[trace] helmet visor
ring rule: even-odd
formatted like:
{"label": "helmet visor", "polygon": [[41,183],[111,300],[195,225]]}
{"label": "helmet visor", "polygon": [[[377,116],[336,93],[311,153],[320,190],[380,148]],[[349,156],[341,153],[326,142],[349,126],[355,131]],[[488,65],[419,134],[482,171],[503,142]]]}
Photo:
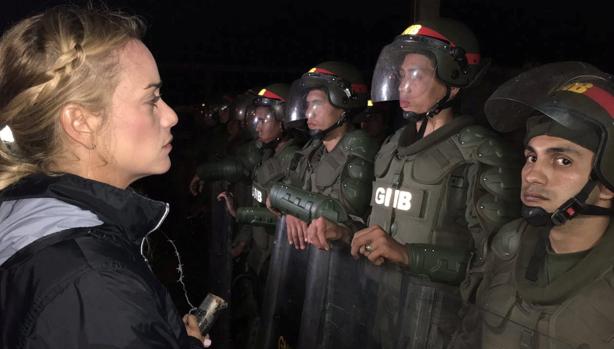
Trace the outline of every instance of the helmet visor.
{"label": "helmet visor", "polygon": [[[539,104],[557,88],[567,83],[572,79],[584,75],[601,74],[595,67],[581,62],[557,62],[536,67],[513,78],[501,85],[486,101],[484,109],[489,122],[497,131],[507,132],[524,127],[528,117],[532,115]],[[571,117],[568,112],[553,105],[540,111],[548,115],[557,115],[557,121],[570,128],[577,118]]]}
{"label": "helmet visor", "polygon": [[371,96],[373,101],[377,102],[399,100],[405,100],[409,102],[413,99],[417,98],[429,92],[436,78],[437,66],[436,61],[425,43],[417,41],[408,41],[403,43],[395,42],[384,47],[380,54],[373,74]]}

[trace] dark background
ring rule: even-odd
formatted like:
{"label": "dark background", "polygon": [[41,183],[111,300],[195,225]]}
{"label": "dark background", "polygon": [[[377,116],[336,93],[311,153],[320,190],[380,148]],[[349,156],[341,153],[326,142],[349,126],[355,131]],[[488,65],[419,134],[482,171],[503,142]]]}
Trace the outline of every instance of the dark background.
{"label": "dark background", "polygon": [[[165,85],[164,92],[166,100],[172,105],[196,103],[213,94],[236,94],[248,88],[276,82],[290,82],[315,64],[328,60],[345,60],[359,66],[368,78],[372,70],[380,49],[411,23],[411,2],[398,0],[386,1],[295,1],[153,0],[129,1],[107,0],[107,6],[143,16],[150,26],[145,40],[157,59]],[[606,9],[607,1],[579,1],[570,4],[560,1],[441,0],[441,15],[461,20],[474,30],[482,46],[483,55],[492,58],[495,72],[502,68],[504,77],[524,67],[556,60],[584,60],[606,71],[614,71],[614,64],[610,51],[613,34],[612,13]],[[4,30],[12,22],[64,1],[50,0],[3,0],[0,6],[0,30]]]}

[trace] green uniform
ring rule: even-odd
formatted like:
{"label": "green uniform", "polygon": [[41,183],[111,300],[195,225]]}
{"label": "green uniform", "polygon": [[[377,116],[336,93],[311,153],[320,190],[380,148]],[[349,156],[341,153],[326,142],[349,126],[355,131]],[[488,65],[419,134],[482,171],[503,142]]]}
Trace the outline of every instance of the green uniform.
{"label": "green uniform", "polygon": [[368,212],[371,183],[373,176],[373,158],[377,150],[377,145],[363,130],[349,130],[342,138],[333,150],[328,152],[321,141],[314,139],[307,143],[303,149],[295,155],[290,173],[287,179],[288,183],[300,187],[306,190],[326,195],[334,199],[339,200],[353,220],[359,224],[363,223]]}
{"label": "green uniform", "polygon": [[[443,348],[460,322],[457,313],[461,303],[458,288],[449,286],[459,283],[464,278],[469,256],[473,255],[475,265],[482,262],[489,235],[505,223],[517,217],[519,213],[518,197],[520,160],[517,154],[498,139],[495,133],[475,124],[471,117],[458,117],[421,140],[413,141],[413,123],[401,129],[384,143],[375,159],[375,177],[371,202],[372,211],[368,221],[370,225],[378,224],[396,240],[409,247],[410,267],[408,271],[396,272],[390,267],[385,269],[379,288],[375,335],[385,348],[392,347],[397,340],[391,336],[405,321],[398,318],[399,307],[432,309],[427,318],[414,320],[432,325],[421,329],[414,327],[407,331],[407,343],[424,343],[430,348]],[[436,294],[432,299],[411,300],[407,305],[402,295],[414,292]],[[423,291],[407,290],[408,284]],[[422,281],[411,281],[416,277]]]}
{"label": "green uniform", "polygon": [[589,251],[565,255],[555,255],[550,251],[547,237],[548,229],[530,226],[523,220],[518,220],[505,225],[494,238],[484,279],[477,291],[477,309],[483,318],[481,342],[483,348],[592,348],[614,348],[614,342],[614,229],[611,223],[601,240]]}
{"label": "green uniform", "polygon": [[[300,148],[295,140],[290,140],[281,150],[275,153],[271,150],[266,150],[261,163],[253,170],[253,179],[251,192],[255,205],[264,206],[268,191],[272,184],[280,180],[286,176],[292,159],[294,155]],[[247,263],[252,269],[258,273],[261,271],[263,265],[270,256],[275,231],[273,227],[251,226],[251,237],[252,243],[250,251],[247,258]],[[250,239],[249,235],[244,238]]]}

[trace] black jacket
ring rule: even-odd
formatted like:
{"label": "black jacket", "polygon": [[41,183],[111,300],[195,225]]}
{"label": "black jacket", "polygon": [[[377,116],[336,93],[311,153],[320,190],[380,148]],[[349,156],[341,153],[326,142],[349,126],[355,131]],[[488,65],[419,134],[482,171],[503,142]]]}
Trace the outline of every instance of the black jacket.
{"label": "black jacket", "polygon": [[[0,265],[0,348],[202,348],[202,343],[186,334],[185,328],[167,291],[152,273],[140,252],[140,245],[145,236],[159,227],[168,212],[167,204],[148,199],[130,190],[121,190],[105,184],[66,174],[59,176],[32,175],[0,192],[0,253],[7,244],[31,233],[41,235],[40,228],[49,226],[36,222],[45,221],[35,218],[41,215],[36,212],[25,214],[17,208],[20,203],[32,203],[36,206],[52,203],[54,207],[41,214],[61,222],[63,211],[76,210],[76,218],[71,216],[72,226],[78,223],[80,215],[95,214],[101,224],[87,227],[71,227],[43,236],[19,249]],[[17,238],[9,239],[16,230],[21,232]],[[64,221],[56,226],[67,226]]]}

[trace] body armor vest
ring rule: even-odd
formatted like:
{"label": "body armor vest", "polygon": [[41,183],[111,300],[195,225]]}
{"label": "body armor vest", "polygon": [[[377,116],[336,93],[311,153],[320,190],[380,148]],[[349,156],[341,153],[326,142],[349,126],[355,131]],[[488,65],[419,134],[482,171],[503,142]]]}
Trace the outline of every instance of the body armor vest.
{"label": "body armor vest", "polygon": [[[256,202],[255,205],[265,205],[265,201],[271,186],[276,182],[282,179],[286,173],[293,155],[299,148],[294,140],[290,140],[279,152],[275,153],[271,150],[266,150],[263,156],[263,160],[254,170],[252,186],[252,196]],[[247,263],[259,274],[264,264],[270,255],[275,232],[273,227],[252,226],[252,246],[247,258]]]}
{"label": "body armor vest", "polygon": [[377,145],[363,130],[349,130],[331,152],[327,152],[321,140],[311,140],[295,157],[295,165],[289,183],[300,187],[305,190],[316,192],[340,201],[342,205],[351,216],[364,218],[368,207],[370,186],[373,176],[373,158],[377,149]]}
{"label": "body armor vest", "polygon": [[[483,322],[482,348],[515,348],[614,348],[614,256],[611,252],[614,248],[614,226],[610,225],[602,239],[587,255],[568,271],[559,276],[548,284],[543,285],[527,280],[526,275],[539,239],[547,239],[546,229],[528,226],[523,220],[517,220],[505,226],[493,239],[493,260],[489,261],[489,267],[478,291],[478,305],[482,312]],[[539,267],[543,268],[544,264],[540,262]]]}
{"label": "body armor vest", "polygon": [[[410,133],[407,127],[400,130],[385,143],[376,157],[375,166],[375,180],[372,192],[370,225],[378,224],[400,243],[422,243],[457,247],[474,248],[473,239],[485,241],[484,229],[487,233],[518,216],[515,212],[519,184],[518,175],[505,178],[501,175],[496,176],[501,185],[508,190],[491,190],[487,185],[488,174],[494,172],[498,173],[515,171],[519,175],[518,164],[513,164],[518,157],[498,141],[494,133],[480,126],[472,125],[473,119],[466,117],[460,117],[433,132],[427,137],[405,146],[401,146]],[[496,171],[499,166],[516,168],[508,171]]]}
{"label": "body armor vest", "polygon": [[252,185],[252,196],[259,204],[264,205],[267,196],[271,186],[286,176],[290,163],[295,152],[296,152],[300,149],[297,145],[295,141],[291,139],[277,154],[272,151],[265,151],[261,162],[254,170]]}

